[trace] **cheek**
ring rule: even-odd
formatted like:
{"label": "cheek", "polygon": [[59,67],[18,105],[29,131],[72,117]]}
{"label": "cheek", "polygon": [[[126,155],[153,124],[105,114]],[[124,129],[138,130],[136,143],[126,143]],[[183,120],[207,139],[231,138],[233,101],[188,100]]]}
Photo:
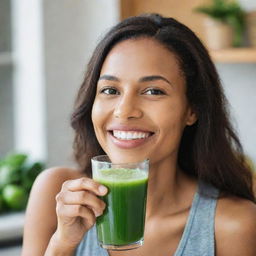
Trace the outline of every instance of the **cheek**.
{"label": "cheek", "polygon": [[92,121],[96,134],[101,132],[101,130],[103,130],[107,123],[107,122],[111,115],[112,111],[111,108],[112,110],[111,104],[107,104],[102,100],[97,100],[97,98],[96,98],[93,105],[92,110],[91,117]]}
{"label": "cheek", "polygon": [[95,100],[92,108],[91,117],[94,129],[95,134],[98,141],[101,147],[104,148],[103,140],[102,129],[101,129],[104,123],[102,112],[102,108],[99,103]]}
{"label": "cheek", "polygon": [[[159,126],[161,130],[160,131],[162,134],[163,143],[167,142],[168,144],[173,142],[174,144],[178,144],[182,135],[185,125],[186,109],[185,109],[183,104],[174,104],[172,106],[168,106],[168,108],[165,108],[170,110],[163,112],[165,113],[158,114],[158,120]],[[166,140],[165,139],[165,138],[170,138]]]}
{"label": "cheek", "polygon": [[93,105],[92,110],[91,117],[94,129],[95,134],[99,143],[101,144],[101,139],[102,135],[101,134],[102,128],[104,125],[104,116],[105,116],[103,112],[104,108],[101,105],[99,101],[95,100]]}
{"label": "cheek", "polygon": [[161,126],[160,125],[161,129],[160,132],[162,136],[163,143],[168,143],[168,144],[173,142],[176,144],[179,140],[183,131],[183,126],[181,123],[179,118],[175,118],[173,117],[170,112],[169,117],[164,120],[162,120],[163,122]]}
{"label": "cheek", "polygon": [[100,120],[100,113],[101,108],[97,101],[95,100],[93,104],[91,116],[92,122],[95,128],[96,125],[97,127],[97,124]]}

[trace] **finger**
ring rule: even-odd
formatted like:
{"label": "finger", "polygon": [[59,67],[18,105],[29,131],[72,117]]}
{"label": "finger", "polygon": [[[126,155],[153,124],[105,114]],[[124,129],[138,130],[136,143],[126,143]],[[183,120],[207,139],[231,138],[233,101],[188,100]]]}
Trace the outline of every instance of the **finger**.
{"label": "finger", "polygon": [[57,216],[60,218],[72,218],[81,217],[85,219],[87,224],[93,226],[96,220],[96,217],[91,209],[81,205],[67,205],[59,204],[57,207]]}
{"label": "finger", "polygon": [[65,181],[63,184],[63,188],[72,191],[87,190],[92,192],[100,196],[105,195],[107,192],[107,188],[99,183],[89,178],[85,177],[82,178],[73,180],[71,180]]}
{"label": "finger", "polygon": [[78,191],[74,192],[70,191],[61,191],[56,197],[56,201],[64,204],[73,205],[82,205],[87,206],[93,210],[96,216],[100,216],[103,212],[106,206],[103,200],[99,199],[98,197],[91,193],[87,191]]}

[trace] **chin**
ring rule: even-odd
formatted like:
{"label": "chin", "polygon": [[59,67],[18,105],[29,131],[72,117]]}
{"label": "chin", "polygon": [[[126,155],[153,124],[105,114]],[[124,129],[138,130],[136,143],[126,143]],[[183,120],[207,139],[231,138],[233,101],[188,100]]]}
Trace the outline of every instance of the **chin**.
{"label": "chin", "polygon": [[133,163],[140,162],[149,158],[144,154],[140,154],[133,152],[126,151],[118,152],[114,152],[112,151],[108,153],[107,154],[112,162],[117,163]]}

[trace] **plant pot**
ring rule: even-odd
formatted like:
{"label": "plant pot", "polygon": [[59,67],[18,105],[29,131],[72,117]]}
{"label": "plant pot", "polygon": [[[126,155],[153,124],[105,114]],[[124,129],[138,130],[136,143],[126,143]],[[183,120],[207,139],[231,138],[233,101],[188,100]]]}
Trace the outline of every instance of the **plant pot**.
{"label": "plant pot", "polygon": [[205,34],[205,41],[206,45],[209,50],[218,50],[232,47],[233,39],[233,31],[231,27],[227,24],[223,22],[213,19],[207,17],[204,22]]}
{"label": "plant pot", "polygon": [[256,47],[256,10],[248,13],[247,13],[246,17],[246,21],[247,33],[250,46],[255,47]]}

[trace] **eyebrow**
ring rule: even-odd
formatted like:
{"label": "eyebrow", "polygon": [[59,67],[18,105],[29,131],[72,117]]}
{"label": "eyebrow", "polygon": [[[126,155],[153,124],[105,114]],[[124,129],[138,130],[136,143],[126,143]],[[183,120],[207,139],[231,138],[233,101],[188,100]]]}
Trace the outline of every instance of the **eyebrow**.
{"label": "eyebrow", "polygon": [[[173,84],[169,81],[169,80],[162,76],[158,75],[153,75],[151,76],[146,76],[139,79],[139,82],[148,82],[160,80],[164,81],[171,85]],[[103,75],[98,79],[100,80],[104,80],[120,82],[120,78],[119,80],[117,77],[110,75]]]}
{"label": "eyebrow", "polygon": [[103,75],[99,77],[99,80],[104,80],[115,81],[119,81],[117,82],[121,81],[116,77],[111,75]]}
{"label": "eyebrow", "polygon": [[162,80],[166,82],[171,85],[173,84],[169,81],[169,80],[162,76],[158,75],[154,75],[150,76],[146,76],[139,79],[139,82],[149,82],[153,81]]}

